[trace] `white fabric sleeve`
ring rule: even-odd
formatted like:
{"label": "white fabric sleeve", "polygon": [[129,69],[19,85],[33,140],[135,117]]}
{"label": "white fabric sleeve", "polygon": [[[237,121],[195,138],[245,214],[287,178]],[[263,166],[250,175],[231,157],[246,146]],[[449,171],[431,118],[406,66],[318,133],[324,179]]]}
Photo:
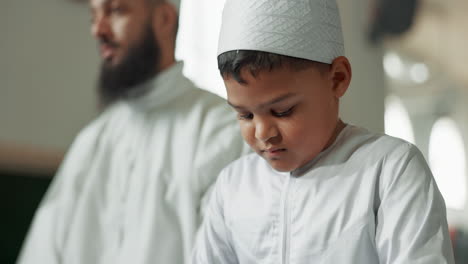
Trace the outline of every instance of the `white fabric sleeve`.
{"label": "white fabric sleeve", "polygon": [[95,144],[91,129],[88,126],[78,137],[72,145],[47,191],[36,212],[27,235],[25,239],[19,256],[17,260],[17,264],[35,264],[39,263],[56,264],[63,263],[61,257],[66,238],[68,227],[73,218],[73,213],[80,188],[80,184],[85,180],[85,171],[92,161],[95,150]]}
{"label": "white fabric sleeve", "polygon": [[243,140],[233,111],[227,107],[227,103],[212,109],[207,113],[199,137],[197,138],[199,146],[204,146],[199,148],[194,156],[194,166],[196,169],[198,177],[196,183],[199,194],[200,202],[199,214],[201,220],[205,211],[211,194],[212,188],[221,170],[229,164],[242,156],[251,152],[250,148]]}
{"label": "white fabric sleeve", "polygon": [[416,147],[408,144],[396,149],[382,164],[382,171],[379,190],[380,204],[377,212],[376,223],[376,246],[381,264],[454,264],[453,252],[448,232],[445,203],[440,193],[430,170],[422,155]]}
{"label": "white fabric sleeve", "polygon": [[46,196],[42,201],[39,207],[36,211],[33,222],[32,222],[26,238],[22,246],[22,249],[16,263],[21,264],[46,263],[55,264],[61,263],[59,255],[60,250],[58,241],[57,241],[61,231],[59,222],[62,217],[60,211],[63,206],[62,203],[66,204],[63,198],[58,198],[61,196],[60,191],[63,181],[57,175],[48,190]]}
{"label": "white fabric sleeve", "polygon": [[238,262],[237,258],[231,244],[231,236],[226,224],[223,211],[224,207],[224,198],[225,176],[223,171],[218,178],[209,201],[206,214],[202,225],[198,233],[195,245],[192,254],[192,264],[237,264]]}

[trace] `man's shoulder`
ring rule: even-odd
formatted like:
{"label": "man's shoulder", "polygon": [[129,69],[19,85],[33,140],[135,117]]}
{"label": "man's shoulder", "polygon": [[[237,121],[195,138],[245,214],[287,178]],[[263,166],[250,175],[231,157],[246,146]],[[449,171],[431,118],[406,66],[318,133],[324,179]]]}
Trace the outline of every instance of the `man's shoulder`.
{"label": "man's shoulder", "polygon": [[230,126],[235,123],[235,113],[229,106],[226,100],[220,96],[211,92],[198,87],[189,80],[185,78],[181,85],[185,86],[186,93],[183,94],[175,103],[171,105],[175,112],[183,113],[186,112],[191,113],[185,117],[192,116],[190,117],[198,116],[202,121],[210,126],[224,126],[228,125]]}
{"label": "man's shoulder", "polygon": [[80,141],[78,142],[88,141],[98,137],[105,132],[106,128],[113,122],[123,123],[125,119],[130,117],[130,110],[128,106],[120,102],[117,102],[104,110],[96,117],[92,120],[80,130],[74,142]]}
{"label": "man's shoulder", "polygon": [[185,84],[189,89],[188,96],[184,95],[187,99],[191,101],[191,104],[195,105],[199,105],[209,109],[209,108],[218,109],[225,111],[228,107],[226,100],[220,96],[209,91],[203,89],[197,86],[187,79]]}

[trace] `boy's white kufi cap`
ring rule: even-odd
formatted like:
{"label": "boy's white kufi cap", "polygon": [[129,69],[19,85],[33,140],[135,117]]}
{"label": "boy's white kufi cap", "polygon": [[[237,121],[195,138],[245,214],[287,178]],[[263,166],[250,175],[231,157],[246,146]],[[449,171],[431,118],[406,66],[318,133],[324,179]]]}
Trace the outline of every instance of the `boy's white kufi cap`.
{"label": "boy's white kufi cap", "polygon": [[341,26],[341,21],[338,8],[335,0],[226,0],[223,13],[218,49],[218,55],[228,51],[239,50],[253,50],[273,53],[331,64],[335,58],[344,55],[344,44]]}

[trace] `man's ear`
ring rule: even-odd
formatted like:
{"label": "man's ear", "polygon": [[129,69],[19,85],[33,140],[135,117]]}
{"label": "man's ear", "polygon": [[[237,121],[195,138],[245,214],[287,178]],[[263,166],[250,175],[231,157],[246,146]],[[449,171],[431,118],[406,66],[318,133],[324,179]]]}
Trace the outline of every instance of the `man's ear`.
{"label": "man's ear", "polygon": [[330,72],[333,85],[333,89],[336,99],[341,98],[346,92],[351,82],[352,74],[351,66],[348,59],[344,55],[336,58],[333,62],[331,66]]}
{"label": "man's ear", "polygon": [[167,38],[174,37],[178,21],[178,17],[176,9],[173,5],[165,1],[161,3],[154,7],[152,17],[152,21],[155,31],[156,36],[163,38]]}

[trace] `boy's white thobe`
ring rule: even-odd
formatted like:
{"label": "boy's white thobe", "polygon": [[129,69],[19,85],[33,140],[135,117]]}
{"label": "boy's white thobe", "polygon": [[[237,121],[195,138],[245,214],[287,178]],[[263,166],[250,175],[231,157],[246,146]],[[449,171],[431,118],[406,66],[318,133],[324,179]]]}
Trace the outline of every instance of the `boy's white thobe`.
{"label": "boy's white thobe", "polygon": [[334,143],[304,167],[291,173],[280,173],[271,168],[267,162],[256,154],[246,156],[228,166],[219,176],[193,255],[193,264],[225,264],[229,263],[254,264],[316,264],[454,264],[447,226],[445,204],[432,175],[421,153],[412,145],[401,140],[384,135],[373,134],[363,129],[348,125],[340,134]]}

